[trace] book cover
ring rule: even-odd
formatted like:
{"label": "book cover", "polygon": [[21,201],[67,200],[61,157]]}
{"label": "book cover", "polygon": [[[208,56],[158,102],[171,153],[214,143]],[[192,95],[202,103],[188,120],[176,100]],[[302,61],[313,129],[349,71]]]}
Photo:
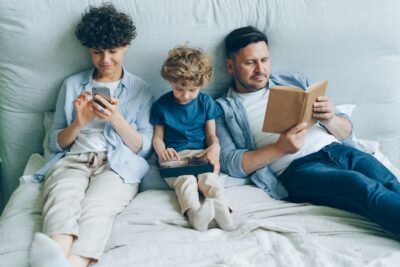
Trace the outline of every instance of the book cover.
{"label": "book cover", "polygon": [[179,160],[175,160],[159,163],[159,170],[161,177],[165,178],[170,177],[176,177],[182,175],[195,175],[208,172],[213,172],[214,168],[212,164],[207,161],[209,160],[194,157],[186,158]]}
{"label": "book cover", "polygon": [[266,111],[264,119],[263,130],[264,132],[277,133],[282,133],[288,130],[297,124],[303,122],[307,122],[309,127],[316,123],[318,121],[312,117],[312,107],[318,96],[325,95],[328,81],[324,80],[310,85],[305,91],[299,88],[286,86],[278,86],[270,88],[270,92]]}

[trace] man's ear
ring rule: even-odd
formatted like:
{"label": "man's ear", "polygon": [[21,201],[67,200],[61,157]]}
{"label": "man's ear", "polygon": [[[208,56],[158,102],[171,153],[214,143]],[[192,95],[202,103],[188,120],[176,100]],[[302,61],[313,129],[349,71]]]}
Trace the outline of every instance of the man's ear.
{"label": "man's ear", "polygon": [[226,68],[228,72],[228,73],[233,74],[234,72],[234,63],[232,59],[231,58],[227,58],[225,61]]}

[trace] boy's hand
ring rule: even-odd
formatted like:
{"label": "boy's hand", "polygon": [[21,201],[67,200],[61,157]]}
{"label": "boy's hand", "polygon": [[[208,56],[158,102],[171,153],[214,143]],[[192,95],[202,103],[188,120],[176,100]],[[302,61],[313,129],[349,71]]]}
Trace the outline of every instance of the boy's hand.
{"label": "boy's hand", "polygon": [[218,174],[220,170],[220,164],[219,160],[220,152],[220,146],[217,144],[212,144],[204,150],[195,156],[197,158],[206,158],[214,167],[214,173],[216,173]]}
{"label": "boy's hand", "polygon": [[171,160],[180,160],[179,156],[175,149],[171,148],[167,148],[159,154],[158,155],[160,161],[163,162]]}
{"label": "boy's hand", "polygon": [[91,94],[91,92],[87,91],[79,95],[73,102],[75,108],[77,113],[76,114],[76,124],[81,128],[83,127],[94,119],[95,114],[94,113],[92,101],[88,100]]}

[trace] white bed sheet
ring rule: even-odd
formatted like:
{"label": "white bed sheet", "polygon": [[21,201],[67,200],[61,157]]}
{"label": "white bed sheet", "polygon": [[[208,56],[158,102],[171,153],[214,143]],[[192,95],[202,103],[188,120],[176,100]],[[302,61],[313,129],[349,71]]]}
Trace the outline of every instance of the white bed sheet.
{"label": "white bed sheet", "polygon": [[[198,232],[190,228],[188,222],[179,212],[177,200],[173,191],[164,191],[150,190],[140,193],[116,219],[113,230],[104,255],[94,267],[113,266],[229,266],[396,266],[400,261],[400,243],[392,238],[377,225],[357,215],[335,209],[304,204],[294,204],[272,199],[260,189],[247,185],[226,188],[234,210],[234,217],[239,226],[234,232],[225,232],[217,228],[213,228],[206,232]],[[29,266],[27,260],[32,234],[41,229],[41,204],[42,184],[22,183],[13,195],[0,220],[0,267],[22,267]],[[41,164],[41,157],[32,156],[25,171],[29,173]]]}

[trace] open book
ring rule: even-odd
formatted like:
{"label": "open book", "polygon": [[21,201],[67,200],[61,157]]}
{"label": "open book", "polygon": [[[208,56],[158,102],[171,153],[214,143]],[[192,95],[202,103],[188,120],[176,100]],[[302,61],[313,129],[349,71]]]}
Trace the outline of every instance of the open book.
{"label": "open book", "polygon": [[312,117],[312,107],[318,96],[324,95],[327,87],[328,81],[324,80],[319,82],[315,83],[308,87],[305,91],[299,88],[286,86],[278,86],[270,88],[270,92],[263,126],[263,132],[282,133],[302,122],[307,122],[309,127],[318,121]]}
{"label": "open book", "polygon": [[213,172],[213,165],[206,160],[207,159],[192,157],[187,157],[180,160],[173,160],[165,162],[160,163],[159,168],[160,175],[164,178],[169,177],[176,177],[182,175],[195,175],[208,172]]}

